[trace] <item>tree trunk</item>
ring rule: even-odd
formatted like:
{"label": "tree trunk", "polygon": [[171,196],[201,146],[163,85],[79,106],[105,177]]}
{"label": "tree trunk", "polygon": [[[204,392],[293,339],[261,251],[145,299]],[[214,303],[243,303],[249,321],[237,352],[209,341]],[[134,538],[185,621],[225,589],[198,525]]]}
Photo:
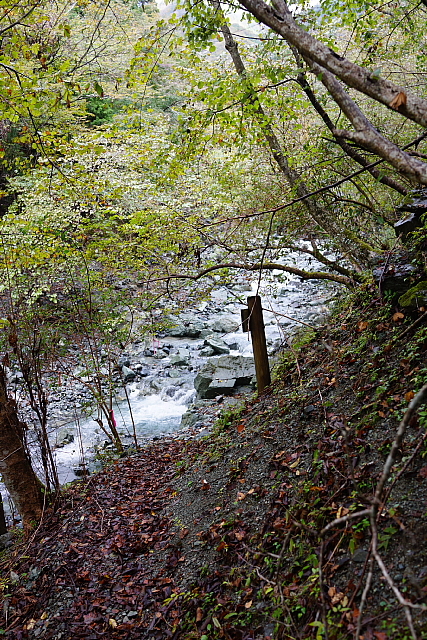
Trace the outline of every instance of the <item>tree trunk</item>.
{"label": "tree trunk", "polygon": [[39,521],[42,515],[43,505],[43,498],[41,490],[41,484],[33,470],[24,446],[23,435],[23,426],[18,417],[16,404],[14,400],[8,397],[6,382],[6,375],[4,367],[0,364],[0,472],[7,489],[22,519],[25,530],[29,529],[33,523]]}

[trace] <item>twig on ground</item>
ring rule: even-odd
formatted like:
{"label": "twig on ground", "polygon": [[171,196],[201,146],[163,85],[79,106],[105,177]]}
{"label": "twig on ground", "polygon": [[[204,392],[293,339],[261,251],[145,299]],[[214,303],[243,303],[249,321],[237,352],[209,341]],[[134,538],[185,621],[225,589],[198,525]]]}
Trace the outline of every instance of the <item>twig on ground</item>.
{"label": "twig on ground", "polygon": [[324,541],[322,540],[320,545],[319,560],[319,568],[318,566],[319,574],[319,583],[321,603],[321,614],[323,625],[323,629],[325,640],[329,640],[328,624],[326,612],[327,610],[327,605],[324,592],[323,585],[323,561],[324,545]]}
{"label": "twig on ground", "polygon": [[361,600],[359,608],[359,614],[358,618],[356,631],[355,636],[355,640],[358,640],[360,637],[361,628],[362,624],[362,616],[368,594],[371,586],[373,574],[373,555],[369,559],[369,569],[364,589],[362,593]]}
{"label": "twig on ground", "polygon": [[373,556],[383,575],[393,592],[398,602],[402,605],[413,640],[417,640],[410,609],[413,608],[420,609],[424,609],[423,606],[414,604],[404,598],[400,591],[396,586],[393,581],[383,561],[378,552],[377,546],[378,538],[378,534],[376,518],[377,511],[374,504],[371,514],[372,549]]}

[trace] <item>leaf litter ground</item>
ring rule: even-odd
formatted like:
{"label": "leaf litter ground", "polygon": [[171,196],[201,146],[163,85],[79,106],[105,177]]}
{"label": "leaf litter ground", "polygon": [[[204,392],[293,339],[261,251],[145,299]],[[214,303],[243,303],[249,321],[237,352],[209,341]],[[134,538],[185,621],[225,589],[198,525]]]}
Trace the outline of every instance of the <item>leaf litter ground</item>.
{"label": "leaf litter ground", "polygon": [[[277,638],[352,638],[357,634],[364,640],[380,640],[412,638],[405,612],[376,563],[371,564],[372,532],[367,517],[349,519],[352,513],[370,507],[375,487],[404,409],[426,377],[427,328],[417,312],[411,317],[369,300],[364,309],[342,317],[336,325],[319,330],[287,355],[273,384],[259,399],[248,401],[236,412],[223,415],[210,437],[192,441],[165,439],[109,466],[100,473],[69,488],[56,512],[49,513],[31,540],[17,546],[4,560],[3,630],[7,638],[87,638],[146,638],[259,640]],[[427,474],[424,419],[422,412],[410,425],[388,484],[388,495],[378,517],[378,550],[393,584],[410,607],[415,637],[427,637],[426,604],[427,578]],[[325,527],[337,517],[344,522],[325,532]]]}

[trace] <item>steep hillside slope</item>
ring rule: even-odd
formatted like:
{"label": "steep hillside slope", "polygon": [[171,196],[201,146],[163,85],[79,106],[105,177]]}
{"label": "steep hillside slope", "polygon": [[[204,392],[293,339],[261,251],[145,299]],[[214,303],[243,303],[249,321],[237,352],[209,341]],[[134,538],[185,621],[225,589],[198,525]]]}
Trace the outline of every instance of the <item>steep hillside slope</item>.
{"label": "steep hillside slope", "polygon": [[[275,381],[263,395],[222,416],[209,436],[201,439],[163,440],[105,468],[100,474],[70,487],[56,513],[49,512],[31,540],[16,546],[3,560],[4,609],[3,632],[9,638],[162,638],[212,640],[219,638],[242,640],[324,638],[402,639],[427,636],[426,596],[427,588],[427,455],[426,410],[404,412],[415,397],[422,405],[425,396],[416,395],[426,380],[427,316],[423,309],[408,314],[365,291],[336,314],[328,326],[298,336],[277,370]],[[393,458],[385,464],[400,423],[403,439],[395,442]]]}

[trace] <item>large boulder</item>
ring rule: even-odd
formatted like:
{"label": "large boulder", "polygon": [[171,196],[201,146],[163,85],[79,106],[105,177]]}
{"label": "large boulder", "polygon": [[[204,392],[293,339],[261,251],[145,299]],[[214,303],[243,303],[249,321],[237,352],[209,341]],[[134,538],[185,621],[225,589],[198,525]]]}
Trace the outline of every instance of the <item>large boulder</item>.
{"label": "large boulder", "polygon": [[398,303],[402,306],[411,309],[411,308],[415,309],[427,305],[427,281],[423,281],[412,287],[399,297]]}
{"label": "large boulder", "polygon": [[135,379],[136,375],[135,371],[124,365],[121,368],[123,379],[125,382],[129,382]]}
{"label": "large boulder", "polygon": [[228,355],[224,355],[219,357],[215,363],[210,362],[201,369],[193,382],[199,398],[211,399],[219,395],[228,395],[232,394],[235,388],[241,386],[250,384],[255,374],[255,367],[253,357],[240,355],[236,356]]}
{"label": "large boulder", "polygon": [[208,363],[204,365],[196,376],[194,380],[194,386],[198,394],[199,398],[205,398],[207,390],[214,378],[215,365]]}
{"label": "large boulder", "polygon": [[255,375],[255,365],[253,356],[237,355],[226,355],[218,358],[216,365],[215,378],[236,378],[236,386],[250,384],[252,379]]}
{"label": "large boulder", "polygon": [[177,354],[172,355],[170,358],[170,364],[173,366],[188,366],[189,362],[189,357],[190,355],[189,350],[185,349],[180,349]]}
{"label": "large boulder", "polygon": [[236,379],[230,378],[232,379],[213,379],[206,391],[204,398],[208,399],[213,399],[219,395],[228,395],[232,394],[236,384]]}
{"label": "large boulder", "polygon": [[208,322],[208,325],[211,330],[217,333],[221,333],[223,334],[235,332],[239,330],[239,324],[234,317],[225,315],[214,318]]}
{"label": "large boulder", "polygon": [[206,337],[204,344],[206,346],[211,347],[216,354],[228,354],[230,351],[230,349],[224,341],[218,338],[213,335]]}
{"label": "large boulder", "polygon": [[75,439],[74,430],[65,427],[58,430],[56,435],[54,448],[61,448],[70,443],[74,442]]}
{"label": "large boulder", "polygon": [[205,329],[205,324],[201,321],[194,319],[195,320],[180,322],[176,326],[167,329],[163,332],[167,335],[175,337],[181,337],[196,338],[200,337],[201,332]]}

